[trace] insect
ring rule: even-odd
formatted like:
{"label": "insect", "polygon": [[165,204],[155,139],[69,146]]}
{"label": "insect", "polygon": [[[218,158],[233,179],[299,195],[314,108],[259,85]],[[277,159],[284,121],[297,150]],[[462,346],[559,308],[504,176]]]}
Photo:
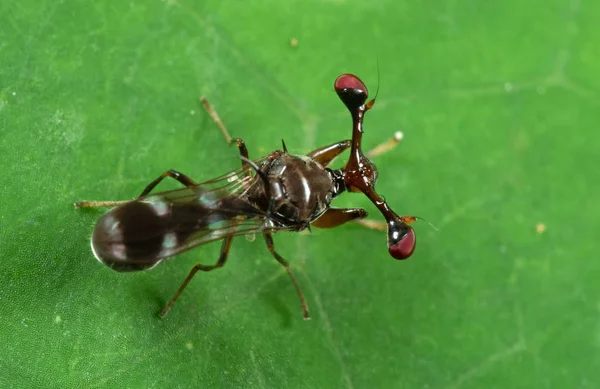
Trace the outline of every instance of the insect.
{"label": "insect", "polygon": [[[84,201],[75,203],[75,207],[115,206],[99,219],[92,233],[91,244],[94,256],[103,264],[119,272],[139,271],[153,268],[164,260],[197,246],[217,240],[222,240],[219,258],[214,265],[196,264],[160,314],[163,318],[198,271],[211,271],[225,265],[234,236],[262,233],[270,252],[289,274],[299,298],[304,319],[310,318],[306,300],[288,262],[275,250],[272,234],[281,231],[300,231],[311,227],[332,228],[353,221],[387,230],[388,251],[395,259],[406,259],[413,253],[416,243],[415,231],[408,225],[417,219],[413,216],[398,216],[375,190],[378,173],[375,166],[361,150],[364,114],[374,106],[375,99],[369,100],[366,86],[356,75],[344,74],[335,79],[334,89],[352,115],[352,139],[340,141],[303,155],[291,155],[282,140],[282,150],[277,150],[258,160],[251,161],[243,139],[231,138],[218,116],[206,99],[200,100],[230,144],[236,143],[240,154],[241,168],[206,182],[197,183],[180,172],[169,170],[150,183],[134,201]],[[361,220],[368,215],[363,208],[336,208],[329,206],[333,199],[345,191],[363,193],[374,203],[386,220],[386,224]],[[153,194],[149,193],[167,176],[184,184],[184,188]],[[349,160],[343,168],[331,170],[328,166],[333,159],[350,148]],[[394,139],[376,148],[372,154],[376,155],[394,146],[400,139]]]}

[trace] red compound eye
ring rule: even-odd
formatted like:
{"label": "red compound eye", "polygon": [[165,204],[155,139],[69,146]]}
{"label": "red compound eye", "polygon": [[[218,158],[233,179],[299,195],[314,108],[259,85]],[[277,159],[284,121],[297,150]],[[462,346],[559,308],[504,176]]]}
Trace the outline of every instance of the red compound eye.
{"label": "red compound eye", "polygon": [[339,97],[351,112],[364,104],[368,97],[368,92],[365,85],[357,76],[350,74],[343,74],[336,79],[334,83],[334,88]]}
{"label": "red compound eye", "polygon": [[334,83],[334,87],[337,93],[345,89],[350,89],[362,91],[365,95],[368,94],[367,88],[363,82],[356,76],[352,74],[343,74],[336,79]]}
{"label": "red compound eye", "polygon": [[404,235],[397,240],[394,241],[396,243],[390,242],[388,249],[390,254],[393,258],[401,260],[406,259],[412,255],[416,246],[416,237],[414,231],[410,226],[409,229]]}

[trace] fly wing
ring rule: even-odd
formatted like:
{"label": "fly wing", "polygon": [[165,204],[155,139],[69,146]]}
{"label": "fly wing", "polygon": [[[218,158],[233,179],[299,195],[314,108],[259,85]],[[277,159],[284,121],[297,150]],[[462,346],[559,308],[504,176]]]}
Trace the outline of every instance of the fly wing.
{"label": "fly wing", "polygon": [[230,236],[289,229],[284,227],[266,226],[267,216],[265,212],[245,200],[244,194],[254,185],[261,185],[260,181],[236,171],[207,182],[190,187],[159,193],[129,202],[112,209],[98,221],[92,237],[92,247],[97,258],[106,265],[120,271],[131,271],[147,269],[155,265],[163,259],[173,256],[194,247]]}
{"label": "fly wing", "polygon": [[164,232],[162,247],[158,257],[163,258],[173,256],[188,249],[233,235],[241,235],[263,231],[267,217],[265,212],[236,196],[220,195],[218,191],[205,192],[201,186],[190,189],[184,189],[159,195],[143,200],[156,207],[160,207],[162,203],[167,205],[167,211],[162,217]]}

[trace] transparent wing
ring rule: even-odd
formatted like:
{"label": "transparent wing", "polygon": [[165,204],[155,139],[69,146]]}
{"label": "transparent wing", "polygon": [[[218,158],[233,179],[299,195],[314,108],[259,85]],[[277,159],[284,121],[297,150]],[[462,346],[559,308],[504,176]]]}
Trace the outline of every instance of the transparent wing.
{"label": "transparent wing", "polygon": [[[256,182],[256,177],[254,174],[249,176],[245,172],[243,166],[208,181],[201,182],[196,184],[199,193],[209,197],[212,192],[214,197],[228,195],[232,196],[241,195],[249,189]],[[166,195],[174,201],[181,202],[188,201],[197,196],[196,191],[189,191],[187,187],[173,190],[151,194],[136,200],[151,199],[156,196]],[[269,158],[269,156],[253,161],[257,166],[262,167]]]}
{"label": "transparent wing", "polygon": [[[170,257],[197,246],[226,237],[256,233],[291,230],[295,227],[275,227],[269,222],[265,211],[247,200],[247,193],[259,185],[264,185],[260,178],[245,175],[241,168],[216,178],[190,187],[153,194],[115,207],[102,217],[96,226],[92,239],[95,255],[105,263],[152,263],[158,260]],[[256,163],[259,167],[264,160],[260,160]]]}

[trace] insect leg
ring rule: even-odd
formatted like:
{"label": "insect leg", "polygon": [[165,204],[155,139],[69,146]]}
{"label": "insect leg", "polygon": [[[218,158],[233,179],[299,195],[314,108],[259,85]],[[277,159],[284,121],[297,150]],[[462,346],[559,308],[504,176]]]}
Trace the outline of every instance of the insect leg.
{"label": "insect leg", "polygon": [[111,207],[125,203],[129,202],[131,200],[120,200],[118,201],[79,201],[74,203],[75,208],[96,207]]}
{"label": "insect leg", "polygon": [[291,270],[288,262],[275,251],[274,244],[272,237],[270,233],[264,233],[264,235],[267,246],[268,249],[278,262],[284,267],[291,278],[294,285],[296,289],[301,305],[304,320],[310,320],[310,315],[308,311],[308,307],[304,296],[296,279]]}
{"label": "insect leg", "polygon": [[312,226],[319,228],[331,228],[339,226],[347,222],[358,219],[362,219],[368,215],[364,209],[360,208],[329,208],[325,213],[312,223],[311,222]]}
{"label": "insect leg", "polygon": [[388,224],[382,221],[368,220],[356,220],[356,223],[360,224],[362,226],[367,228],[386,232],[388,231]]}
{"label": "insect leg", "polygon": [[170,177],[176,180],[186,186],[189,187],[196,185],[194,181],[185,175],[177,171],[170,169],[162,174],[156,179],[149,184],[142,192],[138,197],[144,197],[153,189],[165,178]]}
{"label": "insect leg", "polygon": [[[138,198],[142,197],[146,195],[153,189],[166,177],[170,177],[175,179],[184,185],[188,187],[195,185],[194,181],[185,175],[174,170],[168,170],[156,179],[150,183],[138,197]],[[131,200],[121,200],[119,201],[80,201],[74,203],[75,208],[94,207],[101,207],[114,206],[129,202]]]}
{"label": "insect leg", "polygon": [[198,271],[203,271],[207,272],[221,267],[225,264],[230,250],[233,237],[229,236],[224,239],[221,248],[220,255],[218,261],[214,265],[210,265],[196,264],[191,270],[186,278],[170,301],[167,304],[160,313],[160,317],[164,318],[167,314],[175,302],[179,297],[188,284],[197,272]]}
{"label": "insect leg", "polygon": [[[382,231],[388,231],[388,224],[384,222],[380,221],[370,220],[356,220],[355,222],[367,228]],[[402,223],[409,224],[415,222],[418,218],[415,216],[400,216],[399,218]],[[429,223],[433,228],[437,230],[437,228],[430,223]]]}
{"label": "insect leg", "polygon": [[[242,165],[245,177],[251,177],[251,173],[252,169],[251,165],[246,161],[247,160],[249,160],[249,156],[248,151],[245,145],[245,142],[240,138],[232,138],[232,142],[236,143],[239,150],[240,156],[243,157],[242,159]],[[247,159],[245,160],[243,159],[243,158]]]}
{"label": "insect leg", "polygon": [[403,138],[403,133],[398,131],[394,134],[392,138],[382,143],[366,153],[367,158],[375,157],[385,153],[391,150],[397,146]]}
{"label": "insect leg", "polygon": [[322,147],[311,152],[307,156],[312,158],[319,162],[324,168],[336,157],[341,153],[346,150],[351,146],[351,140],[345,140],[326,146]]}
{"label": "insect leg", "polygon": [[[232,138],[217,113],[209,102],[206,97],[201,97],[200,100],[204,108],[209,115],[218,127],[225,138],[226,142],[229,144],[236,143],[239,150],[241,156],[247,159],[249,159],[248,151],[243,140],[239,138]],[[251,176],[251,166],[246,162],[242,160],[242,164],[244,171],[245,176]]]}
{"label": "insect leg", "polygon": [[[307,156],[311,157],[325,167],[336,157],[351,146],[351,140],[345,140],[326,146],[322,147],[307,154]],[[382,143],[365,154],[369,158],[375,157],[393,149],[402,140],[403,136],[402,132],[396,132],[392,138]]]}
{"label": "insect leg", "polygon": [[200,100],[204,108],[209,115],[217,125],[225,138],[228,144],[230,144],[233,142],[233,138],[229,134],[228,130],[226,128],[218,115],[211,105],[208,101],[206,97],[201,97]]}

